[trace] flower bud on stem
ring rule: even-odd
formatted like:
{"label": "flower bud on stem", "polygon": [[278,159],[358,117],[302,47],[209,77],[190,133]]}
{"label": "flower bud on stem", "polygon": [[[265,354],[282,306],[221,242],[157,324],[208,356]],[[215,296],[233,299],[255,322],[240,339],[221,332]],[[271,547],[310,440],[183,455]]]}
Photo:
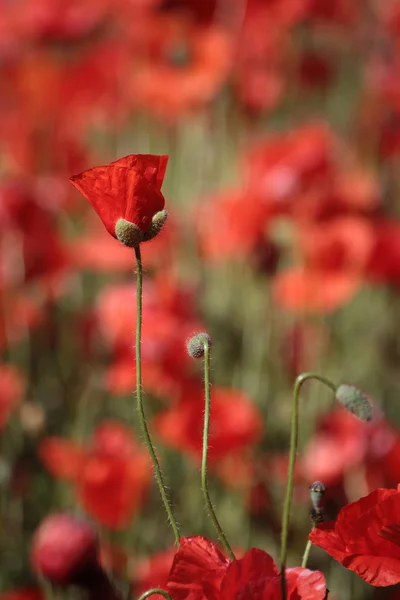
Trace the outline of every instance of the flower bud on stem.
{"label": "flower bud on stem", "polygon": [[293,391],[293,399],[289,461],[287,485],[282,519],[280,564],[281,572],[281,586],[282,600],[287,600],[286,580],[285,573],[287,558],[287,543],[289,523],[293,492],[294,476],[294,470],[298,445],[299,425],[299,399],[301,388],[304,382],[311,378],[321,382],[328,387],[335,393],[337,388],[330,380],[316,373],[309,372],[299,375],[296,379]]}
{"label": "flower bud on stem", "polygon": [[211,517],[214,527],[221,542],[230,559],[235,561],[235,556],[217,517],[209,494],[207,472],[208,448],[211,401],[210,390],[211,386],[210,375],[210,359],[211,339],[207,334],[201,333],[189,340],[187,344],[187,348],[190,355],[194,358],[204,358],[204,374],[205,396],[205,405],[203,435],[203,442],[201,472],[201,479],[202,489],[207,509]]}
{"label": "flower bud on stem", "polygon": [[136,367],[136,388],[137,406],[141,428],[149,454],[153,464],[156,480],[167,515],[175,537],[176,544],[179,547],[180,532],[172,511],[168,498],[162,473],[154,448],[148,428],[143,406],[142,389],[141,364],[141,339],[142,317],[142,288],[143,272],[141,256],[140,245],[134,247],[137,267],[137,305],[136,328],[136,341],[135,345]]}

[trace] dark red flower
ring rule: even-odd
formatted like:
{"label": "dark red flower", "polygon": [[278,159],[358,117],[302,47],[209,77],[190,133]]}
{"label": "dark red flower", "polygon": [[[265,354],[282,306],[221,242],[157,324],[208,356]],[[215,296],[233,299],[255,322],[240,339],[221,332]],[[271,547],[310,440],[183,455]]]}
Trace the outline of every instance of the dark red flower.
{"label": "dark red flower", "polygon": [[93,206],[107,230],[113,237],[117,238],[116,229],[117,222],[121,219],[135,225],[145,234],[151,226],[153,216],[164,208],[165,200],[160,190],[164,177],[169,156],[141,155],[129,155],[105,166],[95,167],[73,177],[69,180]]}
{"label": "dark red flower", "polygon": [[98,569],[98,541],[96,532],[93,526],[88,522],[69,514],[60,513],[51,515],[41,523],[33,539],[31,553],[32,565],[35,571],[54,584],[62,585],[73,584],[80,580],[81,576],[89,570]]}
{"label": "dark red flower", "polygon": [[[181,539],[181,545],[175,557],[170,573],[168,585],[168,590],[173,600],[230,600],[234,599],[249,600],[281,600],[281,585],[279,573],[271,556],[261,549],[252,548],[240,559],[231,561],[224,557],[215,544],[202,537],[190,537]],[[323,600],[326,594],[326,586],[324,576],[321,572],[298,567],[286,570],[287,592],[287,600]]]}
{"label": "dark red flower", "polygon": [[312,542],[322,548],[345,567],[355,572],[365,581],[376,587],[386,587],[400,583],[400,536],[398,532],[398,526],[400,522],[400,491],[396,489],[387,489],[381,488],[374,491],[367,496],[342,508],[336,521],[330,521],[322,524],[312,531],[309,537]]}

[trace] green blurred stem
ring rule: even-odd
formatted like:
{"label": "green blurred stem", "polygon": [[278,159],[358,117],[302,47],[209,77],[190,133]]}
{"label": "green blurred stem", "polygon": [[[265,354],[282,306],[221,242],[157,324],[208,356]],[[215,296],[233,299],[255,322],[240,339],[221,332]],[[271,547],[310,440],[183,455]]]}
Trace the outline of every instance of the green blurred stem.
{"label": "green blurred stem", "polygon": [[142,318],[142,290],[143,272],[141,256],[140,245],[135,247],[135,254],[137,266],[137,305],[136,328],[136,342],[135,346],[136,366],[136,388],[137,406],[142,433],[153,464],[156,480],[167,515],[169,521],[174,533],[176,543],[179,547],[180,532],[169,502],[163,477],[159,462],[156,455],[148,428],[143,406],[142,389],[141,362],[141,340]]}
{"label": "green blurred stem", "polygon": [[[301,566],[302,568],[306,568],[312,545],[312,544],[311,540],[308,540],[307,543],[303,556]],[[312,528],[312,531],[315,527],[315,524]]]}
{"label": "green blurred stem", "polygon": [[213,524],[218,536],[228,555],[231,560],[235,560],[235,556],[217,517],[212,503],[210,497],[208,486],[207,470],[208,450],[210,415],[211,404],[210,389],[211,385],[210,378],[210,349],[208,341],[204,340],[204,372],[205,394],[205,410],[204,417],[203,440],[202,460],[201,471],[201,479],[202,489],[208,511],[211,517]]}
{"label": "green blurred stem", "polygon": [[147,591],[140,596],[138,600],[145,600],[151,596],[155,594],[159,594],[163,596],[166,600],[172,600],[170,595],[166,591],[159,588],[154,588]]}
{"label": "green blurred stem", "polygon": [[316,373],[308,372],[299,375],[296,379],[293,390],[293,399],[289,461],[287,485],[282,519],[280,564],[281,568],[281,584],[282,600],[287,600],[286,587],[286,580],[285,573],[287,558],[287,543],[290,515],[292,501],[294,480],[294,470],[298,445],[299,429],[299,399],[301,388],[305,381],[312,379],[319,381],[328,387],[335,393],[337,388],[330,380]]}

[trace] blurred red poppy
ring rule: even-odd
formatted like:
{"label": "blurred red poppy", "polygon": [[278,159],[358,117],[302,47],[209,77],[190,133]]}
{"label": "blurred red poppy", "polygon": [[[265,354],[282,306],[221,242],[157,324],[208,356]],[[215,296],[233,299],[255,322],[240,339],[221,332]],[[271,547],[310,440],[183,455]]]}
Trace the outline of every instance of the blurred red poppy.
{"label": "blurred red poppy", "polygon": [[105,525],[113,529],[121,529],[131,520],[132,516],[138,509],[144,498],[150,483],[152,470],[147,453],[139,447],[130,430],[121,423],[105,420],[96,430],[89,446],[85,448],[68,440],[57,438],[45,438],[38,449],[40,457],[52,475],[69,481],[75,485],[78,497],[87,513]]}
{"label": "blurred red poppy", "polygon": [[0,593],[0,600],[43,600],[44,596],[43,592],[40,589],[32,587],[28,587],[24,588],[18,588],[13,590]]}
{"label": "blurred red poppy", "polygon": [[24,391],[25,385],[24,377],[14,366],[5,364],[0,365],[0,431],[6,424],[10,415],[19,403],[21,402]]}
{"label": "blurred red poppy", "polygon": [[345,567],[355,572],[365,581],[376,587],[385,587],[400,583],[400,535],[398,531],[398,525],[400,521],[400,491],[396,489],[386,489],[382,488],[374,491],[367,496],[342,508],[336,521],[330,521],[322,524],[312,531],[309,537],[314,544],[322,548]]}
{"label": "blurred red poppy", "polygon": [[[181,539],[181,545],[176,555],[169,575],[168,590],[174,600],[229,600],[239,597],[243,600],[252,600],[255,596],[275,600],[281,600],[281,583],[279,573],[271,556],[260,549],[252,548],[240,559],[233,561],[227,560],[216,545],[203,537],[190,537]],[[324,576],[321,572],[298,567],[286,569],[287,593],[288,600],[323,600],[326,593],[326,586]]]}
{"label": "blurred red poppy", "polygon": [[[255,443],[260,439],[263,428],[263,420],[260,412],[255,403],[242,392],[213,386],[210,431],[209,462],[215,465],[219,459],[235,451],[241,450]],[[154,420],[154,430],[162,441],[169,446],[178,450],[186,452],[196,460],[200,459],[202,447],[202,439],[204,403],[204,391],[199,382],[197,389],[191,387],[187,396],[176,406],[158,415]]]}
{"label": "blurred red poppy", "polygon": [[144,234],[149,229],[153,216],[164,208],[165,201],[161,191],[161,187],[167,166],[168,156],[142,155],[129,155],[105,166],[95,167],[71,178],[71,182],[93,206],[107,230],[115,238],[117,220],[122,219],[137,226]]}

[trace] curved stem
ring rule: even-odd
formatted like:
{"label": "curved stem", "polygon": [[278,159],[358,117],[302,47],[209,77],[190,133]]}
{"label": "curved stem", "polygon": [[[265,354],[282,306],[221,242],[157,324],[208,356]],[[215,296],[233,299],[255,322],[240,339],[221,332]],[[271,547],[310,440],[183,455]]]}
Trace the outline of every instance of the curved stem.
{"label": "curved stem", "polygon": [[299,397],[302,386],[307,379],[314,379],[322,383],[328,387],[335,393],[337,388],[330,380],[316,373],[310,372],[299,375],[296,379],[293,391],[293,398],[290,447],[287,486],[282,519],[281,546],[280,564],[281,568],[281,582],[282,600],[286,600],[287,596],[286,591],[286,580],[285,573],[287,557],[287,543],[289,523],[293,492],[294,476],[294,470],[298,445],[299,425]]}
{"label": "curved stem", "polygon": [[151,596],[151,595],[158,594],[162,595],[166,600],[172,600],[170,595],[166,591],[159,588],[153,588],[144,593],[140,596],[138,600],[145,600]]}
{"label": "curved stem", "polygon": [[308,540],[307,543],[303,556],[301,566],[302,568],[306,568],[312,545],[312,544],[311,540]]}
{"label": "curved stem", "polygon": [[216,532],[228,555],[231,560],[235,560],[235,556],[223,530],[219,522],[210,498],[208,487],[207,468],[209,429],[211,404],[210,389],[211,385],[210,378],[210,349],[208,341],[204,340],[204,372],[205,394],[205,410],[204,417],[203,440],[202,460],[201,471],[201,479],[202,489],[208,511],[211,517]]}
{"label": "curved stem", "polygon": [[141,339],[142,317],[142,287],[143,273],[140,248],[140,245],[135,247],[135,254],[137,266],[137,304],[136,327],[136,341],[135,345],[136,367],[136,388],[137,406],[142,433],[153,464],[156,480],[167,515],[175,537],[176,544],[179,546],[180,533],[179,528],[173,514],[168,498],[162,472],[154,448],[148,428],[143,406],[142,389],[141,364]]}

